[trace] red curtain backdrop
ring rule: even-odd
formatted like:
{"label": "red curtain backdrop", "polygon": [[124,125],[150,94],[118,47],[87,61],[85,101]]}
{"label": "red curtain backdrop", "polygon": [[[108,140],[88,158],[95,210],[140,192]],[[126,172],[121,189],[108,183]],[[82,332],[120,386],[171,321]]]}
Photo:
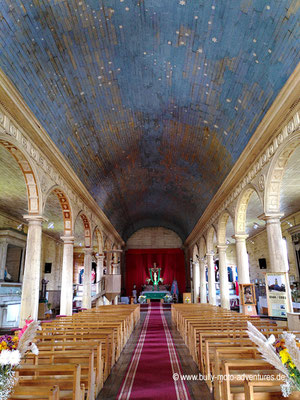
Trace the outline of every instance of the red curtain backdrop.
{"label": "red curtain backdrop", "polygon": [[158,268],[161,268],[161,277],[164,278],[164,284],[172,284],[173,280],[176,279],[178,283],[179,292],[181,293],[185,291],[186,284],[184,251],[180,249],[131,249],[126,252],[126,291],[127,295],[132,295],[133,285],[136,283],[138,295],[142,289],[142,285],[146,283],[146,279],[150,278],[149,269],[155,262]]}

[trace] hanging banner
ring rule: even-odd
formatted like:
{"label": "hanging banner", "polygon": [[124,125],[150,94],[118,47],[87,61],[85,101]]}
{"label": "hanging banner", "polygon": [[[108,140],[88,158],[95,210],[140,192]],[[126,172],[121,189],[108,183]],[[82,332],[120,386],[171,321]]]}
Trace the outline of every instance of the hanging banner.
{"label": "hanging banner", "polygon": [[266,290],[268,305],[268,310],[269,316],[280,317],[287,317],[287,312],[290,312],[290,308],[289,303],[287,292],[288,282],[286,273],[265,273],[266,285]]}

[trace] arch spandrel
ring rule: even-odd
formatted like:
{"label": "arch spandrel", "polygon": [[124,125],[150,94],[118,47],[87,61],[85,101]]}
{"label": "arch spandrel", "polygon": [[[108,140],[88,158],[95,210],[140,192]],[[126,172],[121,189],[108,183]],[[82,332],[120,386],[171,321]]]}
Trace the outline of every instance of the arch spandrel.
{"label": "arch spandrel", "polygon": [[73,236],[73,216],[72,207],[69,198],[63,190],[57,185],[55,185],[50,188],[44,197],[43,212],[44,212],[47,202],[48,198],[52,192],[53,193],[57,196],[62,210],[64,222],[64,235],[67,236]]}
{"label": "arch spandrel", "polygon": [[230,216],[230,215],[226,209],[220,216],[218,220],[217,237],[218,244],[222,244],[222,245],[226,243],[226,229],[228,220]]}
{"label": "arch spandrel", "polygon": [[300,133],[298,128],[298,131],[290,137],[282,147],[281,149],[277,151],[272,160],[269,167],[267,175],[264,196],[264,210],[265,214],[276,213],[280,213],[280,193],[281,185],[285,170],[287,164],[290,157],[294,151],[300,144]]}
{"label": "arch spandrel", "polygon": [[217,237],[216,232],[216,228],[215,230],[214,226],[211,226],[208,230],[206,238],[207,252],[212,252],[214,249],[214,244],[215,240],[213,240]]}
{"label": "arch spandrel", "polygon": [[200,238],[199,245],[199,255],[200,259],[205,257],[207,250],[205,239],[203,236]]}
{"label": "arch spandrel", "polygon": [[250,199],[254,192],[255,193],[256,193],[261,203],[263,202],[259,193],[253,185],[249,184],[244,189],[239,196],[237,201],[235,215],[235,223],[234,227],[236,235],[237,234],[245,234],[246,230],[246,219],[248,206]]}

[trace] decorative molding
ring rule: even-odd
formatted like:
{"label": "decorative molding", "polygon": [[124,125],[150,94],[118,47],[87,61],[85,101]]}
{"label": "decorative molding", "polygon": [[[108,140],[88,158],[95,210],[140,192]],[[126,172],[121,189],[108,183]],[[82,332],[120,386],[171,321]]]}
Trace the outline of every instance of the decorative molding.
{"label": "decorative molding", "polygon": [[[45,195],[52,186],[58,186],[68,197],[72,203],[74,203],[82,210],[86,213],[95,216],[93,219],[97,225],[101,226],[110,233],[116,242],[124,244],[122,239],[103,212],[99,207],[83,185],[78,188],[82,195],[87,199],[89,203],[94,202],[92,211],[85,203],[66,182],[65,178],[58,171],[44,154],[35,146],[30,138],[24,132],[4,108],[0,102],[0,133],[3,133],[9,143],[9,137],[12,137],[18,144],[26,156],[34,162],[37,168],[37,172],[40,179],[41,194],[44,198]],[[70,172],[65,170],[65,165],[61,167],[60,171],[64,170],[67,175]],[[52,144],[52,152],[59,152],[59,150],[55,148],[53,149],[54,144]],[[29,203],[33,201],[33,197],[28,194],[29,198]],[[74,180],[74,176],[70,176],[70,181]],[[75,186],[77,182],[72,182],[73,186]],[[1,76],[0,74],[0,86],[1,84]],[[16,158],[16,154],[12,154],[15,158]],[[75,175],[73,170],[71,174]],[[29,205],[29,211],[34,212],[30,209]],[[49,150],[51,151],[51,145]],[[20,166],[21,165],[17,159]]]}
{"label": "decorative molding", "polygon": [[[250,168],[235,187],[233,188],[231,192],[218,208],[216,203],[227,179],[225,181],[208,207],[192,232],[186,240],[185,245],[192,247],[209,228],[212,225],[217,221],[222,212],[224,212],[233,201],[236,200],[246,186],[252,183],[254,179],[272,159],[277,152],[281,149],[283,145],[290,136],[299,130],[300,126],[300,113],[298,110],[290,119],[279,133],[274,132],[273,140],[266,146],[262,152],[256,159]],[[259,190],[265,190],[265,179],[262,173],[258,180]],[[293,111],[297,105],[298,106],[300,101],[293,105]],[[242,163],[247,162],[243,156]],[[208,212],[210,212],[210,217],[207,219]],[[237,163],[241,163],[240,158]],[[231,170],[230,176],[233,172]],[[207,221],[205,223],[205,217]],[[214,209],[213,212],[210,210]]]}

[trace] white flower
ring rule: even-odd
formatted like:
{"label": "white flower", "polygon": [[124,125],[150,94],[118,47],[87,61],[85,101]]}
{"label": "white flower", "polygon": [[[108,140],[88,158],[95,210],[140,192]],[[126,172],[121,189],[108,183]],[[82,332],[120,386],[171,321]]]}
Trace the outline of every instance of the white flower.
{"label": "white flower", "polygon": [[266,342],[269,344],[271,344],[275,343],[276,340],[274,335],[272,334],[267,340]]}
{"label": "white flower", "polygon": [[33,342],[30,347],[31,352],[36,355],[40,354],[39,353],[39,351],[37,347]]}
{"label": "white flower", "polygon": [[0,365],[8,365],[10,360],[10,351],[8,350],[2,350],[0,354]]}
{"label": "white flower", "polygon": [[17,350],[11,350],[13,351],[7,350],[2,350],[0,354],[0,365],[13,365],[11,366],[18,365],[20,362],[21,356],[19,351]]}
{"label": "white flower", "polygon": [[10,356],[10,364],[13,365],[18,365],[20,363],[21,357],[20,352],[17,350],[13,350],[9,352],[11,353]]}

